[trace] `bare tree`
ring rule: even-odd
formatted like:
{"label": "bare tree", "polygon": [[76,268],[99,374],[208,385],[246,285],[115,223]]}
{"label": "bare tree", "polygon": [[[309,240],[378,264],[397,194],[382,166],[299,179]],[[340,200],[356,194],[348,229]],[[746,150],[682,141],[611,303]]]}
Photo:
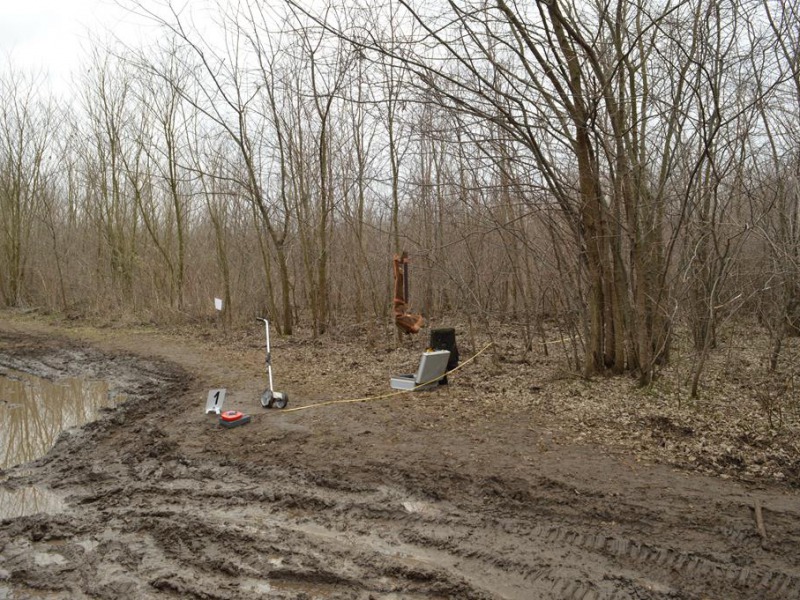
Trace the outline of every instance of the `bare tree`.
{"label": "bare tree", "polygon": [[225,40],[224,51],[208,43],[199,32],[190,27],[191,20],[169,3],[162,7],[166,12],[162,14],[142,3],[136,3],[136,10],[149,18],[169,32],[180,51],[184,72],[188,74],[186,81],[174,81],[173,72],[154,64],[147,65],[148,72],[174,88],[185,102],[196,110],[223,135],[229,138],[237,150],[243,169],[231,168],[227,173],[243,190],[243,197],[252,204],[272,242],[280,268],[283,299],[282,331],[291,334],[293,320],[290,302],[286,247],[290,213],[282,203],[282,185],[276,190],[268,187],[269,173],[267,169],[274,152],[274,142],[266,130],[270,123],[263,119],[264,111],[258,109],[258,104],[269,106],[271,100],[263,98],[264,87],[269,88],[273,82],[263,80],[265,62],[260,54],[248,53],[248,47],[258,43],[264,31],[257,18],[259,14],[251,4],[245,3],[231,13],[226,13],[220,6],[218,17]]}
{"label": "bare tree", "polygon": [[[423,32],[398,44],[397,38],[370,27],[370,22],[340,24],[326,14],[316,16],[318,24],[391,65],[400,62],[412,75],[421,99],[460,114],[470,141],[490,149],[488,141],[502,134],[508,141],[503,147],[495,143],[493,161],[502,168],[509,146],[535,169],[539,185],[546,188],[574,234],[587,284],[585,373],[637,371],[642,383],[648,383],[668,353],[673,310],[671,301],[674,251],[686,224],[689,203],[705,180],[697,176],[708,169],[719,132],[743,107],[708,103],[704,85],[712,95],[724,93],[719,75],[742,58],[741,49],[731,44],[741,10],[709,2],[656,5],[646,1],[587,4],[558,1],[524,5],[513,2],[422,3],[400,0],[405,20]],[[681,153],[686,134],[698,140],[695,157]],[[686,161],[685,180],[679,182],[672,172],[678,158]],[[705,30],[712,45],[702,45]],[[751,98],[746,110],[758,100]]]}
{"label": "bare tree", "polygon": [[32,238],[34,226],[41,212],[44,195],[48,192],[46,183],[50,159],[54,144],[55,111],[45,98],[37,97],[40,83],[36,78],[10,68],[0,78],[0,231],[2,235],[0,246],[0,290],[5,306],[17,306],[24,302],[31,251],[35,244]]}
{"label": "bare tree", "polygon": [[97,271],[99,279],[108,279],[107,289],[116,304],[128,304],[135,301],[134,289],[135,269],[137,257],[138,210],[126,185],[124,154],[131,150],[126,145],[125,129],[130,125],[129,113],[132,109],[129,96],[131,80],[123,65],[96,49],[94,56],[94,65],[85,78],[82,98],[85,118],[88,122],[88,138],[81,149],[87,207],[98,234],[98,254]]}

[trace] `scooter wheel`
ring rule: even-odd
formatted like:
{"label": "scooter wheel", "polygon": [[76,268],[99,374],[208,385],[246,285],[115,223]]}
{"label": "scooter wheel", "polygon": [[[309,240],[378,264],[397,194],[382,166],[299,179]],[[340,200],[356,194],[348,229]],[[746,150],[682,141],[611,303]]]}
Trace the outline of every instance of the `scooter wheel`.
{"label": "scooter wheel", "polygon": [[273,400],[274,398],[272,390],[265,390],[262,395],[260,400],[262,407],[266,408],[270,408],[273,404]]}
{"label": "scooter wheel", "polygon": [[274,408],[281,409],[285,408],[288,404],[289,399],[287,394],[283,393],[278,393],[280,394],[275,395],[273,399],[272,405]]}

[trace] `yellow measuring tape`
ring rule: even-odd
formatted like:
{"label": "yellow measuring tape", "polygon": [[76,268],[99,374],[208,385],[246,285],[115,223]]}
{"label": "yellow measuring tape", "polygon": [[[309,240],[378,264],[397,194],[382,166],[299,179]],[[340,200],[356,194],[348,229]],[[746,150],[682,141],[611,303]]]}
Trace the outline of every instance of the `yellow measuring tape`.
{"label": "yellow measuring tape", "polygon": [[[421,383],[409,390],[402,390],[377,396],[353,399],[335,400],[322,402],[304,406],[281,410],[280,412],[285,413],[338,404],[359,403],[384,399],[409,393],[434,382],[441,378],[438,377],[429,381]],[[443,375],[447,376],[461,369],[481,355],[492,346],[492,342],[490,342],[474,355]]]}

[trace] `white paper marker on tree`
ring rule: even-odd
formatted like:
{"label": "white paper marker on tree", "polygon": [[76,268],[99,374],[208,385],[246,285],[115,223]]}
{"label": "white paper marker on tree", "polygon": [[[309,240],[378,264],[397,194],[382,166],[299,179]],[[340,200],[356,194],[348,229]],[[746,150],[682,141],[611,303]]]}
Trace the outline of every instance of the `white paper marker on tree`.
{"label": "white paper marker on tree", "polygon": [[222,311],[223,307],[223,300],[219,298],[214,298],[214,302],[215,308],[218,311]]}

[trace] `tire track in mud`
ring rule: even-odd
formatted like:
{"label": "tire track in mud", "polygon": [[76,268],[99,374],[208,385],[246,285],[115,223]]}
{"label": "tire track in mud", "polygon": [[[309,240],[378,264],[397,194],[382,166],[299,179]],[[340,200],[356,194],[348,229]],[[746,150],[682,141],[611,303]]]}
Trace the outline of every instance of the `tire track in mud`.
{"label": "tire track in mud", "polygon": [[[756,565],[738,566],[729,553],[709,553],[707,549],[685,550],[653,542],[646,542],[616,534],[606,535],[595,526],[587,527],[585,518],[571,525],[552,524],[552,520],[569,523],[572,517],[553,513],[552,506],[566,506],[565,497],[550,497],[550,507],[545,515],[539,515],[519,508],[482,511],[494,515],[482,528],[503,531],[502,546],[492,548],[485,535],[482,541],[482,548],[472,549],[464,542],[475,532],[475,515],[470,513],[445,515],[437,519],[421,519],[423,531],[403,530],[403,541],[415,543],[422,548],[440,548],[463,558],[478,559],[482,566],[493,563],[502,568],[505,577],[512,567],[524,574],[526,580],[545,578],[553,581],[549,592],[557,591],[557,597],[577,598],[596,595],[575,584],[574,578],[548,578],[549,570],[530,570],[530,563],[505,559],[502,549],[511,546],[522,548],[532,540],[537,540],[540,547],[549,547],[554,553],[583,551],[608,560],[601,571],[589,579],[595,580],[610,576],[615,569],[623,571],[631,568],[652,576],[644,585],[649,589],[663,587],[654,581],[692,581],[694,585],[718,593],[723,588],[738,589],[746,594],[755,593],[759,597],[800,598],[800,577],[796,568],[791,573]],[[741,530],[735,535],[735,544],[727,549],[742,551],[743,541],[750,540],[752,549],[760,540],[752,528],[746,533]],[[364,509],[374,519],[380,519],[387,510],[374,510],[375,502],[364,502]],[[782,517],[789,530],[797,522],[795,514],[773,513],[774,518]],[[789,541],[782,544],[789,547],[789,556],[796,556],[796,546]],[[708,542],[719,542],[718,535],[704,533]],[[730,538],[732,529],[728,528],[721,531]],[[565,565],[559,565],[559,571],[565,571]],[[387,528],[388,524],[383,522],[380,528]],[[519,518],[527,512],[529,518]],[[748,507],[737,506],[746,512]],[[651,507],[646,512],[655,514]]]}
{"label": "tire track in mud", "polygon": [[[99,486],[90,496],[72,498],[81,510],[99,513],[107,524],[95,551],[103,554],[114,548],[113,560],[103,573],[125,568],[104,584],[109,590],[130,589],[133,581],[141,598],[150,593],[199,598],[296,597],[303,591],[312,597],[375,598],[560,598],[580,600],[687,597],[686,588],[734,597],[785,598],[800,597],[800,578],[790,573],[758,567],[739,567],[724,560],[575,524],[553,523],[554,516],[515,515],[499,506],[497,515],[442,501],[422,499],[401,488],[386,485],[327,488],[301,472],[270,469],[270,481],[264,483],[236,470],[162,463],[154,472],[155,463],[137,465],[138,482],[124,488]],[[99,520],[86,516],[87,524]]]}
{"label": "tire track in mud", "polygon": [[[50,465],[71,477],[63,490],[78,490],[67,498],[72,517],[66,526],[61,516],[35,517],[29,544],[12,552],[0,547],[0,557],[14,567],[12,581],[36,589],[69,590],[68,598],[81,588],[79,581],[90,581],[93,597],[180,597],[226,599],[267,597],[372,598],[531,598],[600,599],[712,597],[741,598],[800,598],[798,572],[733,563],[730,556],[660,543],[656,539],[609,531],[575,518],[575,506],[567,504],[568,490],[550,491],[542,506],[525,508],[526,501],[487,500],[498,495],[475,497],[446,488],[430,495],[375,477],[375,483],[336,481],[298,469],[252,469],[173,457],[146,457],[83,468],[56,461]],[[753,538],[735,528],[698,534],[712,540],[727,539],[731,548]]]}
{"label": "tire track in mud", "polygon": [[238,474],[220,482],[214,469],[198,471],[168,464],[185,477],[171,480],[168,469],[161,468],[162,479],[153,483],[149,469],[139,469],[140,482],[123,488],[101,485],[91,496],[71,498],[78,511],[99,512],[103,519],[87,515],[78,521],[91,523],[103,520],[112,533],[90,538],[95,552],[61,552],[52,566],[35,563],[48,553],[45,542],[32,542],[33,562],[20,571],[29,575],[30,584],[42,585],[42,573],[33,578],[34,566],[62,577],[71,570],[106,573],[93,588],[100,597],[113,597],[124,589],[141,597],[155,594],[198,598],[295,597],[299,590],[310,590],[310,597],[399,597],[517,598],[544,597],[572,599],[680,598],[683,583],[729,597],[800,598],[800,581],[792,574],[755,567],[738,567],[695,553],[582,528],[507,516],[494,517],[441,502],[421,500],[401,489],[379,486],[370,491],[331,490],[305,481],[295,473],[270,472],[273,481],[268,485]]}
{"label": "tire track in mud", "polygon": [[[535,539],[552,548],[574,551],[578,549],[616,560],[622,566],[633,564],[640,570],[655,574],[668,573],[673,578],[701,580],[708,583],[711,589],[719,589],[718,583],[722,581],[732,582],[738,587],[760,591],[759,596],[766,592],[782,598],[800,596],[800,578],[778,571],[733,566],[690,552],[686,552],[628,539],[596,533],[582,533],[566,527],[549,525],[540,525],[530,530],[521,538],[526,540]],[[454,554],[480,560],[483,564],[492,561],[499,562],[494,553],[485,551],[475,551],[465,554],[465,550],[457,544],[427,535],[417,534],[411,539],[422,547],[434,546],[446,549]],[[529,565],[504,561],[502,566],[524,570]],[[575,597],[580,597],[580,592],[576,592]]]}

